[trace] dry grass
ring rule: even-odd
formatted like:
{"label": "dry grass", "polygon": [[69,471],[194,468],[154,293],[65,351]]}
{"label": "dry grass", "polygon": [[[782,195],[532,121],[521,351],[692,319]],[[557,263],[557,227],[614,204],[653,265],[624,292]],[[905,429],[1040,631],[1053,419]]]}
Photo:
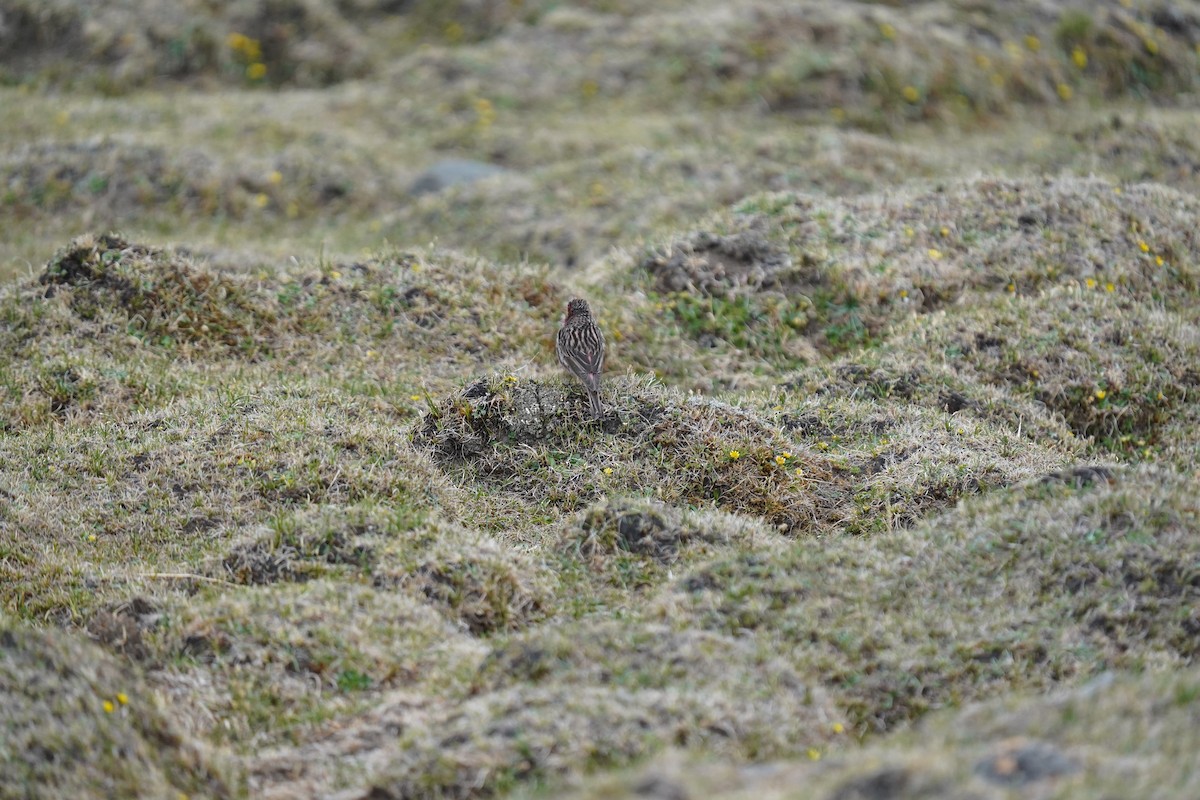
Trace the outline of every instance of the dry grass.
{"label": "dry grass", "polygon": [[[1196,3],[1107,5],[1086,12],[1059,4],[637,3],[238,2],[211,9],[130,0],[97,9],[16,2],[0,26],[0,323],[0,653],[2,796],[482,797],[491,795],[875,797],[1143,794],[1192,798],[1200,477],[1200,265],[1194,136]],[[592,421],[578,386],[555,365],[552,334],[569,296],[589,298],[608,337],[603,420]],[[488,179],[417,197],[409,187],[432,161],[469,158],[504,168]]]}

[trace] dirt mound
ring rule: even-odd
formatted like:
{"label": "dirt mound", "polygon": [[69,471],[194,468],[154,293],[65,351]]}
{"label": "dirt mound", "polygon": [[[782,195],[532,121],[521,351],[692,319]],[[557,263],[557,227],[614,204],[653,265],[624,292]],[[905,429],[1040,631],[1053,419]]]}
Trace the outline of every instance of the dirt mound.
{"label": "dirt mound", "polygon": [[35,796],[42,798],[161,797],[187,794],[198,797],[229,798],[241,796],[231,769],[214,760],[206,749],[180,733],[172,722],[170,712],[134,671],[91,645],[63,632],[42,632],[0,621],[0,691],[5,699],[0,718],[0,793],[12,797]]}

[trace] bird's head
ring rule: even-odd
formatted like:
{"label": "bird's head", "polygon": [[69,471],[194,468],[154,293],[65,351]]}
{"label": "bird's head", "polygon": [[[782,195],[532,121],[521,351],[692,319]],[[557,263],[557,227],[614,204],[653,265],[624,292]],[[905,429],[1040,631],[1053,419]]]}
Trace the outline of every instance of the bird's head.
{"label": "bird's head", "polygon": [[591,314],[590,306],[586,300],[579,298],[573,298],[567,304],[564,322],[576,317],[589,318]]}

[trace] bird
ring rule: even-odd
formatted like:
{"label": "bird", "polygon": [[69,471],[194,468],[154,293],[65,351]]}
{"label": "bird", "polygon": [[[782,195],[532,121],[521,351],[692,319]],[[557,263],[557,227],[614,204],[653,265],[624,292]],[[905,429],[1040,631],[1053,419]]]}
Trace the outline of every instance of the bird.
{"label": "bird", "polygon": [[602,419],[603,412],[600,396],[600,376],[605,356],[605,343],[603,335],[593,316],[588,302],[580,298],[572,298],[568,302],[556,340],[556,352],[559,363],[582,382],[587,394],[592,414],[595,419]]}

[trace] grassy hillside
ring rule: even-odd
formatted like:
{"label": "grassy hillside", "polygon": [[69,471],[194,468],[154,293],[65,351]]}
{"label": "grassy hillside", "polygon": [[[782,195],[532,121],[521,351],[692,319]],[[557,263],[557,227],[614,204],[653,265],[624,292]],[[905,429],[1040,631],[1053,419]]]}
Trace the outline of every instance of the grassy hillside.
{"label": "grassy hillside", "polygon": [[[270,1],[219,4],[14,2],[0,14],[0,536],[0,797],[782,797],[811,798],[1195,796],[1200,623],[1200,151],[1193,134],[1200,60],[1200,3],[740,3]],[[603,421],[554,361],[554,334],[568,298],[589,298],[608,339]]]}

